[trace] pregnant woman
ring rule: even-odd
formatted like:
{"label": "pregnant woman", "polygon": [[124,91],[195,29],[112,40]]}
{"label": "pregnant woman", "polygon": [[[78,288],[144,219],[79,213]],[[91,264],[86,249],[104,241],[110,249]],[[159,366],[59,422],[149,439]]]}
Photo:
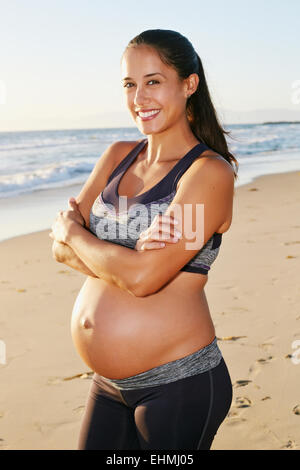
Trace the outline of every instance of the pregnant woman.
{"label": "pregnant woman", "polygon": [[189,40],[175,31],[157,29],[144,31],[129,42],[121,59],[122,84],[128,109],[139,131],[147,137],[135,142],[119,141],[109,146],[98,161],[78,196],[69,200],[69,209],[58,213],[52,226],[53,252],[54,258],[88,275],[73,307],[71,326],[72,337],[76,348],[83,361],[94,371],[79,435],[78,449],[126,450],[131,449],[210,449],[214,436],[230,409],[232,398],[232,384],[226,364],[219,348],[204,289],[211,266],[218,254],[223,234],[231,225],[235,178],[238,162],[228,150],[224,131],[219,123],[210,96],[201,61]]}

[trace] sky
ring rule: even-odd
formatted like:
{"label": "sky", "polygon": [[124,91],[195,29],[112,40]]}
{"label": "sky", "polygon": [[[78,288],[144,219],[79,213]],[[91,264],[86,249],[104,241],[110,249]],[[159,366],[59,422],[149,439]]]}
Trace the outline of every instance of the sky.
{"label": "sky", "polygon": [[126,109],[121,82],[120,58],[128,42],[143,30],[159,28],[176,30],[188,38],[201,58],[214,104],[218,110],[229,110],[227,116],[239,115],[260,110],[273,110],[277,119],[281,119],[281,109],[300,115],[300,98],[295,99],[295,94],[300,88],[300,0],[226,0],[191,0],[187,2],[176,0],[114,0],[110,2],[101,0],[0,0],[0,131],[133,126],[134,122]]}

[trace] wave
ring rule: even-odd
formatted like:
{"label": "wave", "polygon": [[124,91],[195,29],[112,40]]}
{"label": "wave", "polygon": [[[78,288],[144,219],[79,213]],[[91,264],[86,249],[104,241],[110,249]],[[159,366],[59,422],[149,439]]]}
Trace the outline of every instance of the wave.
{"label": "wave", "polygon": [[31,171],[16,173],[8,175],[0,176],[0,198],[6,197],[10,197],[25,193],[31,192],[35,190],[45,189],[83,183],[94,167],[94,163],[86,162],[67,161],[62,164],[51,164],[41,168]]}
{"label": "wave", "polygon": [[[136,140],[146,137],[133,128],[115,128],[113,129],[97,129],[17,132],[11,133],[0,133],[0,198],[6,198],[43,189],[60,188],[71,185],[84,183],[100,156],[110,143],[123,140]],[[274,123],[254,124],[238,124],[226,126],[232,135],[226,137],[229,149],[242,164],[244,169],[263,164],[267,164],[271,166],[281,159],[285,165],[288,157],[294,159],[294,152],[300,152],[300,127],[294,122],[290,124],[277,122],[275,128]],[[289,157],[283,155],[286,151],[290,152]]]}

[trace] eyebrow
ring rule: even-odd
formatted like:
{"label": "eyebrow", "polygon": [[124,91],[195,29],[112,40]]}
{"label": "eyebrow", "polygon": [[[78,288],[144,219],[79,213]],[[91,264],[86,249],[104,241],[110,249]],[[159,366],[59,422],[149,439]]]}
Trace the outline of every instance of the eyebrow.
{"label": "eyebrow", "polygon": [[[156,72],[157,73],[152,73],[144,75],[144,77],[149,77],[155,75],[161,75],[165,78],[166,78],[162,73]],[[121,80],[121,81],[132,80],[132,78],[130,77],[126,77]]]}

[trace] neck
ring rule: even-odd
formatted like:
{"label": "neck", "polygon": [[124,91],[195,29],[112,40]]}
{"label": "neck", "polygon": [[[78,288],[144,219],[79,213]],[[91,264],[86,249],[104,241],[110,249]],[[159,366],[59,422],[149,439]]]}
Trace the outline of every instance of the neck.
{"label": "neck", "polygon": [[152,165],[158,163],[169,162],[180,159],[184,155],[192,148],[199,143],[199,142],[192,132],[187,120],[185,125],[177,125],[160,133],[152,134],[147,135],[148,143],[145,148],[145,152],[144,157],[147,164]]}

